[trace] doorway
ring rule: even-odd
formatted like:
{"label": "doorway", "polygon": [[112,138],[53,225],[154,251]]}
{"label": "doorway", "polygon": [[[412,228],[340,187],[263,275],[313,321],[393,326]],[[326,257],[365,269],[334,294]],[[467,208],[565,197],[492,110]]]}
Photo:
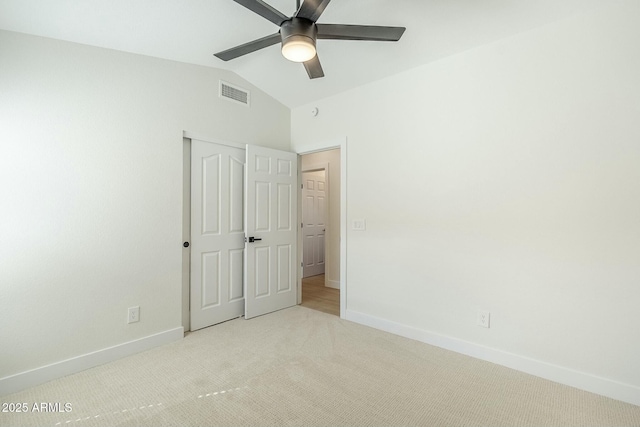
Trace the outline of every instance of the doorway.
{"label": "doorway", "polygon": [[302,306],[337,316],[340,316],[340,290],[331,288],[325,286],[325,274],[313,276],[302,279]]}
{"label": "doorway", "polygon": [[302,230],[301,234],[302,262],[302,279],[300,305],[337,315],[341,314],[341,234],[343,230],[341,223],[342,212],[341,207],[341,148],[334,148],[300,155]]}

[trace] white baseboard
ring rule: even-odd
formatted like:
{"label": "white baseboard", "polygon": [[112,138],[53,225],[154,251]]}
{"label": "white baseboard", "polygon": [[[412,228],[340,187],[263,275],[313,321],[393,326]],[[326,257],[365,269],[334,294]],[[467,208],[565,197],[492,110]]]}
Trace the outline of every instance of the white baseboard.
{"label": "white baseboard", "polygon": [[75,357],[38,368],[6,377],[0,379],[0,396],[10,394],[59,378],[69,375],[128,356],[162,345],[182,339],[184,335],[183,327],[179,327],[132,341]]}
{"label": "white baseboard", "polygon": [[629,403],[640,406],[640,387],[635,386],[600,377],[568,368],[551,364],[519,355],[446,336],[357,312],[352,310],[346,310],[346,319],[351,321],[449,350],[500,365],[569,386]]}
{"label": "white baseboard", "polygon": [[327,287],[335,289],[340,289],[340,281],[335,280],[331,280],[327,279],[325,282],[325,287]]}

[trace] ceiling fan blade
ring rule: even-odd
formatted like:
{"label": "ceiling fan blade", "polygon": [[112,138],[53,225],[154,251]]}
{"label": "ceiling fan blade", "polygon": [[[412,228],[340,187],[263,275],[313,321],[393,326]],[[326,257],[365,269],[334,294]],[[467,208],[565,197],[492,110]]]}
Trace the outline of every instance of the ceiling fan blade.
{"label": "ceiling fan blade", "polygon": [[243,6],[279,26],[286,20],[289,18],[271,6],[264,2],[260,0],[233,0],[237,3]]}
{"label": "ceiling fan blade", "polygon": [[279,33],[274,34],[237,46],[215,54],[215,56],[225,61],[228,61],[247,54],[281,42],[281,37]]}
{"label": "ceiling fan blade", "polygon": [[324,73],[317,54],[316,56],[310,60],[303,63],[309,77],[311,79],[319,78],[324,77]]}
{"label": "ceiling fan blade", "polygon": [[327,6],[331,0],[304,0],[304,1],[296,13],[295,17],[300,18],[304,18],[316,22]]}
{"label": "ceiling fan blade", "polygon": [[406,29],[405,27],[372,26],[354,25],[330,24],[317,24],[318,33],[317,36],[318,39],[354,40],[389,41],[398,41],[401,37]]}

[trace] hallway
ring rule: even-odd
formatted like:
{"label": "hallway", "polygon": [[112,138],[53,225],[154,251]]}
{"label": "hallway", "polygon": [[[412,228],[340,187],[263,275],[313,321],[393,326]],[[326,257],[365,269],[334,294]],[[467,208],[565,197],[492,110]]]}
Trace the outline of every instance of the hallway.
{"label": "hallway", "polygon": [[325,275],[323,274],[302,279],[302,306],[305,307],[326,313],[338,316],[340,315],[340,290],[331,288],[324,286],[325,279]]}

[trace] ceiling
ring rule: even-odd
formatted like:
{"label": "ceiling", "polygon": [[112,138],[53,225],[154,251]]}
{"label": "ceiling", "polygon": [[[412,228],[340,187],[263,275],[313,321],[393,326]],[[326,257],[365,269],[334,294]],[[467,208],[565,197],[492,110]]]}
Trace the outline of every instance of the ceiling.
{"label": "ceiling", "polygon": [[[228,62],[217,59],[213,53],[277,32],[278,28],[268,21],[230,0],[0,0],[0,29],[53,38],[200,65],[232,70],[289,107],[311,103],[317,100],[384,77],[576,14],[599,4],[605,4],[604,0],[333,0],[317,22],[324,23],[405,26],[407,30],[399,42],[375,42],[318,40],[318,54],[325,72],[325,78],[310,80],[301,64],[292,63],[281,57],[279,44]],[[265,0],[288,17],[295,12],[296,0]]]}

